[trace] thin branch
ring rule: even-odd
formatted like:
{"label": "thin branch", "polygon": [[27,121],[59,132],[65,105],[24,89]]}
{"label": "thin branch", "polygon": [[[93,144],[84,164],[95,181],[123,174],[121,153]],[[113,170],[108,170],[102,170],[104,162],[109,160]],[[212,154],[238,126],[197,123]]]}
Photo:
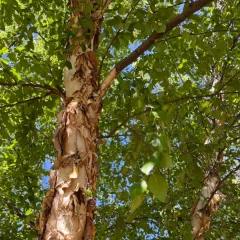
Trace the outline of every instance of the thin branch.
{"label": "thin branch", "polygon": [[48,44],[50,44],[49,41],[48,41],[44,38],[40,32],[35,32]]}
{"label": "thin branch", "polygon": [[210,136],[206,126],[205,127],[204,120],[203,113],[200,109],[198,103],[196,103],[197,107],[198,107],[198,111],[200,112],[201,121],[207,136],[208,136],[208,139],[210,139]]}
{"label": "thin branch", "polygon": [[208,206],[211,200],[215,194],[220,188],[225,180],[227,179],[233,174],[240,169],[240,163],[236,168],[232,169],[223,179],[219,181],[216,187],[212,193],[210,197],[202,210],[205,211]]}
{"label": "thin branch", "polygon": [[15,103],[2,105],[1,104],[0,109],[2,108],[6,108],[11,107],[22,104],[34,101],[41,99],[47,96],[53,94],[50,92],[46,93],[44,96],[40,96],[32,98],[25,100],[20,101]]}
{"label": "thin branch", "polygon": [[[123,27],[118,30],[115,35],[112,39],[107,48],[104,54],[103,55],[102,59],[100,64],[99,71],[98,75],[100,76],[104,60],[105,60],[107,54],[113,43],[119,35],[121,32],[120,33],[121,29],[125,26],[123,24]],[[125,24],[126,21],[132,12],[138,4],[140,1],[141,0],[137,0],[135,4],[128,13],[125,18],[124,18],[122,23]],[[100,77],[99,78],[100,80]]]}
{"label": "thin branch", "polygon": [[[7,205],[9,209],[13,209],[15,214],[22,220],[27,221],[27,216],[18,208],[14,205],[8,202],[10,201],[8,199],[6,202],[6,206]],[[34,229],[35,231],[35,223],[33,221],[29,221],[27,222],[30,226],[30,227]]]}
{"label": "thin branch", "polygon": [[104,135],[99,137],[99,139],[112,138],[128,137],[133,136],[130,134],[121,134],[117,135]]}
{"label": "thin branch", "polygon": [[136,131],[131,127],[125,124],[124,125],[125,127],[129,129],[130,133],[131,131],[136,137],[138,142],[139,139],[148,149],[149,149],[153,152],[154,152],[152,146],[144,141],[144,137],[139,134],[140,133]]}
{"label": "thin branch", "polygon": [[[48,64],[49,70],[50,73],[54,80],[56,81],[56,79],[52,71],[52,69],[50,64]],[[49,59],[50,61],[50,58]]]}
{"label": "thin branch", "polygon": [[[208,97],[212,97],[216,95],[217,95],[217,93],[213,93],[213,94],[204,95],[192,96],[186,96],[176,99],[168,101],[165,102],[165,104],[173,103],[176,102],[184,100],[196,99],[200,99]],[[232,92],[224,92],[224,95],[233,94],[240,94],[240,92],[236,91]]]}
{"label": "thin branch", "polygon": [[[165,102],[167,103],[171,103],[183,100],[195,99],[199,99],[207,97],[212,97],[220,93],[225,86],[235,78],[233,77],[236,77],[240,72],[235,73],[228,81],[227,81],[222,85],[220,89],[219,89],[215,92],[211,94],[204,95],[192,96],[184,96],[177,99],[175,99]],[[240,92],[236,91],[232,92],[225,92],[222,94],[231,94],[240,93]]]}
{"label": "thin branch", "polygon": [[17,86],[22,87],[26,87],[39,88],[43,89],[50,90],[51,93],[58,95],[65,98],[65,94],[59,90],[56,89],[46,84],[42,85],[40,84],[26,83],[22,84],[14,83],[0,82],[0,86],[4,86],[13,87]]}
{"label": "thin branch", "polygon": [[136,61],[139,56],[140,56],[152,46],[156,43],[157,40],[164,36],[174,28],[183,22],[192,15],[208,4],[212,2],[214,0],[198,0],[190,7],[185,10],[170,21],[166,24],[166,29],[164,32],[158,33],[154,33],[148,37],[145,41],[143,41],[141,45],[121,61],[112,69],[100,87],[99,92],[99,97],[103,97],[114,80],[117,75],[124,69],[135,61]]}
{"label": "thin branch", "polygon": [[128,117],[119,125],[114,129],[107,135],[103,136],[98,137],[100,138],[108,138],[113,137],[117,130],[121,128],[123,126],[132,118],[136,116],[140,115],[144,113],[148,113],[146,112],[150,111],[150,108],[148,108],[140,112],[135,113],[132,115],[131,115]]}
{"label": "thin branch", "polygon": [[[219,30],[214,30],[202,32],[194,33],[189,33],[190,36],[196,36],[208,34],[214,33],[227,32],[237,33],[240,31],[228,29],[221,29]],[[162,39],[158,41],[156,41],[156,43],[165,42],[169,40],[177,38],[182,37],[182,34],[178,34],[180,35],[177,35],[170,37]]]}

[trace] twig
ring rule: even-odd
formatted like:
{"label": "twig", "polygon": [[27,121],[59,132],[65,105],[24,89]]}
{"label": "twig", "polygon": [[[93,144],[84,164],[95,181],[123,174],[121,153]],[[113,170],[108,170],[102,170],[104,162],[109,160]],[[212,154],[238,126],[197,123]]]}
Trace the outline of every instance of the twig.
{"label": "twig", "polygon": [[206,210],[206,209],[208,206],[211,200],[215,194],[220,188],[225,180],[231,176],[233,174],[240,169],[240,163],[236,168],[231,170],[223,179],[219,181],[216,187],[212,193],[210,197],[202,210],[202,211]]}
{"label": "twig", "polygon": [[100,138],[109,138],[113,136],[114,136],[114,135],[118,129],[119,129],[123,126],[132,118],[136,116],[140,115],[149,111],[150,111],[150,108],[148,108],[143,111],[135,113],[132,115],[131,115],[128,117],[119,125],[114,129],[107,135],[99,137]]}
{"label": "twig", "polygon": [[130,134],[121,134],[117,135],[104,135],[99,137],[99,139],[110,138],[114,138],[125,137],[129,137],[133,135]]}
{"label": "twig", "polygon": [[[6,204],[8,207],[8,208],[13,209],[15,214],[22,220],[26,221],[27,220],[27,216],[18,208],[14,205],[8,202],[10,201],[8,200],[7,199]],[[35,230],[35,223],[33,221],[29,221],[28,224],[31,225],[29,226]]]}
{"label": "twig", "polygon": [[40,96],[32,98],[25,100],[20,101],[15,103],[9,104],[4,105],[0,106],[0,108],[5,108],[12,107],[17,105],[26,103],[38,100],[43,98],[47,96],[53,94],[50,92],[46,93],[44,96]]}
{"label": "twig", "polygon": [[48,90],[50,90],[50,92],[60,96],[63,97],[65,97],[65,94],[59,90],[56,89],[46,84],[42,85],[41,84],[25,83],[24,84],[12,83],[0,82],[0,86],[17,87],[25,87],[40,88]]}
{"label": "twig", "polygon": [[[103,55],[100,65],[99,69],[98,76],[100,76],[104,60],[105,60],[107,52],[108,52],[111,47],[113,43],[116,39],[120,33],[120,32],[122,28],[120,28],[116,33],[109,44],[104,54]],[[132,12],[135,7],[136,7],[140,0],[137,0],[135,4],[131,9],[126,16],[123,21],[123,25],[125,23],[129,16]],[[101,77],[97,78],[100,79],[100,78]]]}
{"label": "twig", "polygon": [[35,32],[48,44],[50,44],[49,41],[48,41],[44,38],[40,32]]}
{"label": "twig", "polygon": [[[212,97],[216,95],[221,92],[222,89],[237,76],[240,72],[235,73],[227,82],[222,85],[220,89],[219,89],[215,92],[211,94],[204,95],[192,96],[184,96],[180,98],[171,100],[166,102],[167,103],[171,103],[176,102],[182,100],[196,99],[208,97]],[[240,93],[240,92],[236,91],[234,92],[226,92],[223,94],[227,94]]]}

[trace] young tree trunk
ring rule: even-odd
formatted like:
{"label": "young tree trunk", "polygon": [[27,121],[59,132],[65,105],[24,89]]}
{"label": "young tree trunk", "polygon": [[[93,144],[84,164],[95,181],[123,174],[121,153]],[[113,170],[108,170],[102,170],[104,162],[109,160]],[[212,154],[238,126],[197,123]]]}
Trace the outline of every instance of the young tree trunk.
{"label": "young tree trunk", "polygon": [[191,217],[191,221],[193,229],[193,239],[196,240],[203,240],[204,238],[204,234],[209,230],[211,221],[212,214],[216,213],[218,209],[222,195],[219,191],[215,191],[219,187],[220,179],[218,175],[218,171],[217,167],[214,166],[206,175],[206,177],[204,181],[204,184],[201,191],[201,195],[198,200],[193,207],[191,212],[192,216]]}
{"label": "young tree trunk", "polygon": [[[92,10],[88,17],[92,25],[91,29],[84,29],[79,25],[79,21],[84,15],[84,5],[79,5],[78,0],[70,0],[69,4],[73,11],[73,14],[69,21],[71,24],[70,30],[77,29],[76,37],[68,40],[68,48],[69,54],[68,61],[71,63],[72,69],[64,68],[64,83],[66,91],[65,108],[58,115],[58,122],[60,126],[56,129],[54,136],[54,145],[58,153],[58,157],[55,161],[54,168],[50,173],[50,188],[43,202],[42,209],[38,221],[39,239],[85,239],[94,239],[95,232],[94,223],[96,202],[95,202],[97,175],[98,177],[98,167],[96,151],[97,151],[98,121],[100,115],[102,98],[97,93],[98,89],[97,62],[94,54],[98,46],[98,37],[103,17],[103,13],[109,2],[103,2],[103,6],[99,6],[92,0]],[[81,37],[85,40],[78,41]],[[87,34],[88,38],[84,38]]]}
{"label": "young tree trunk", "polygon": [[[221,186],[221,180],[219,174],[219,167],[223,162],[223,148],[217,152],[212,154],[216,155],[212,157],[212,162],[213,164],[206,173],[201,192],[199,199],[191,209],[191,217],[193,240],[204,240],[204,234],[208,231],[210,227],[211,219],[212,215],[217,212],[221,200],[224,195],[218,190]],[[211,120],[212,132],[216,130],[216,128],[223,128],[224,124],[220,121],[216,119]],[[219,81],[217,76],[213,83],[212,92],[215,91],[214,87]],[[210,144],[211,140],[209,137],[205,142],[205,144]],[[223,101],[223,94],[220,93],[219,98]]]}

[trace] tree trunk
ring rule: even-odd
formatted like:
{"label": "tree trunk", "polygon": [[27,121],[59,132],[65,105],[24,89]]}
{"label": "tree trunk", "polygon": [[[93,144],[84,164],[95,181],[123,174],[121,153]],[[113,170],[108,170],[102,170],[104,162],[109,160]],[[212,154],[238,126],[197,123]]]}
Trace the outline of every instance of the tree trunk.
{"label": "tree trunk", "polygon": [[192,214],[191,221],[193,229],[193,239],[199,240],[203,240],[204,238],[204,234],[209,230],[212,214],[216,213],[220,204],[221,196],[220,192],[215,190],[218,188],[220,181],[218,174],[218,169],[214,167],[208,172],[206,177],[204,181],[204,184],[201,191],[201,195],[199,199],[193,207],[191,212]]}
{"label": "tree trunk", "polygon": [[[109,2],[103,2],[104,6],[99,6],[95,3],[91,3],[92,12],[88,15],[92,25],[91,29],[83,29],[79,24],[79,20],[84,17],[84,4],[80,5],[77,0],[70,0],[70,7],[74,9],[73,14],[69,21],[71,24],[70,30],[77,30],[77,34],[68,40],[68,48],[69,54],[68,61],[71,63],[72,69],[64,68],[64,83],[66,91],[66,97],[64,101],[65,106],[64,110],[59,113],[57,118],[60,126],[56,130],[54,136],[54,145],[59,154],[55,161],[54,168],[50,173],[50,188],[42,204],[42,211],[38,219],[37,229],[39,230],[39,239],[85,239],[94,239],[95,232],[94,223],[96,203],[95,199],[98,171],[96,150],[97,152],[98,121],[101,109],[101,96],[96,92],[98,91],[97,62],[95,56],[95,52],[98,46],[98,37],[103,16],[103,13]],[[84,40],[80,41],[81,36]]]}
{"label": "tree trunk", "polygon": [[[218,152],[213,153],[212,160],[212,164],[206,174],[204,180],[203,185],[199,199],[194,205],[191,210],[191,221],[193,230],[192,232],[193,236],[193,240],[204,240],[204,234],[208,231],[210,227],[211,219],[212,215],[217,212],[221,200],[224,195],[220,193],[219,189],[221,186],[221,180],[219,174],[219,167],[223,162],[223,150],[219,148]],[[216,131],[216,128],[223,128],[224,124],[220,121],[216,119],[212,119],[210,123],[211,123],[212,132]],[[215,91],[214,87],[219,81],[217,74],[215,80],[214,78],[213,86],[211,90],[213,92]],[[212,141],[209,137],[205,142],[205,144],[208,144]],[[223,94],[219,93],[219,97],[223,101]]]}

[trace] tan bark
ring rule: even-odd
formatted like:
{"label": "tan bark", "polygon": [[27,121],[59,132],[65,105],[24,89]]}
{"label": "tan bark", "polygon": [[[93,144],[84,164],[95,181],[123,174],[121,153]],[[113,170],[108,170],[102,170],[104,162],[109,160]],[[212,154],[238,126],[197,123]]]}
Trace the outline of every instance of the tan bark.
{"label": "tan bark", "polygon": [[[224,195],[220,193],[219,189],[222,183],[219,174],[219,165],[223,163],[223,154],[220,150],[220,152],[216,152],[212,158],[213,165],[210,169],[206,174],[200,196],[198,200],[194,205],[191,210],[191,221],[193,230],[192,231],[193,240],[204,240],[204,234],[209,230],[212,216],[216,213],[220,205],[220,201]],[[212,126],[212,131],[214,131],[218,128],[223,128],[224,126],[221,121],[215,120],[210,122]],[[213,93],[215,90],[215,86],[220,80],[216,77],[214,80],[212,89],[211,90]],[[205,144],[209,144],[212,140],[208,138],[205,142]],[[219,93],[219,97],[223,101],[223,94]]]}
{"label": "tan bark", "polygon": [[191,210],[191,221],[193,229],[193,239],[202,240],[204,239],[204,234],[209,230],[211,221],[211,218],[214,213],[216,213],[219,207],[221,198],[222,198],[222,194],[218,191],[215,190],[219,187],[220,180],[218,174],[218,170],[213,168],[207,175],[205,179],[204,184],[201,191],[201,195],[199,199],[194,205]]}
{"label": "tan bark", "polygon": [[[101,97],[97,94],[98,90],[97,81],[97,61],[95,57],[95,52],[98,46],[98,37],[103,16],[103,13],[110,1],[103,2],[103,6],[98,6],[93,0],[91,3],[94,11],[91,11],[89,18],[92,22],[93,28],[90,30],[84,29],[77,24],[82,17],[83,6],[80,6],[77,0],[70,0],[69,6],[75,9],[73,14],[69,21],[72,23],[71,29],[78,28],[77,38],[89,33],[90,37],[89,40],[77,41],[73,38],[68,39],[69,53],[68,61],[72,64],[72,69],[64,68],[64,83],[66,91],[65,108],[59,113],[57,118],[59,125],[54,134],[54,145],[58,153],[58,157],[55,161],[54,168],[50,173],[50,188],[42,204],[42,211],[38,219],[37,229],[39,230],[39,239],[47,240],[48,239],[85,239],[94,239],[95,232],[94,225],[95,212],[96,204],[95,200],[97,179],[98,175],[97,151],[98,121],[101,109]],[[83,45],[86,46],[86,51],[83,51]]]}
{"label": "tan bark", "polygon": [[[220,205],[220,201],[224,196],[219,190],[222,184],[219,174],[219,165],[223,163],[223,152],[216,152],[215,156],[212,159],[213,164],[207,172],[204,181],[200,196],[198,200],[194,205],[191,210],[191,217],[193,240],[204,240],[204,234],[209,230],[212,216],[216,213]],[[219,121],[215,127],[223,127],[222,123]],[[205,142],[206,145],[211,141],[208,138]],[[213,122],[210,123],[214,126]],[[215,130],[213,126],[213,131]]]}

